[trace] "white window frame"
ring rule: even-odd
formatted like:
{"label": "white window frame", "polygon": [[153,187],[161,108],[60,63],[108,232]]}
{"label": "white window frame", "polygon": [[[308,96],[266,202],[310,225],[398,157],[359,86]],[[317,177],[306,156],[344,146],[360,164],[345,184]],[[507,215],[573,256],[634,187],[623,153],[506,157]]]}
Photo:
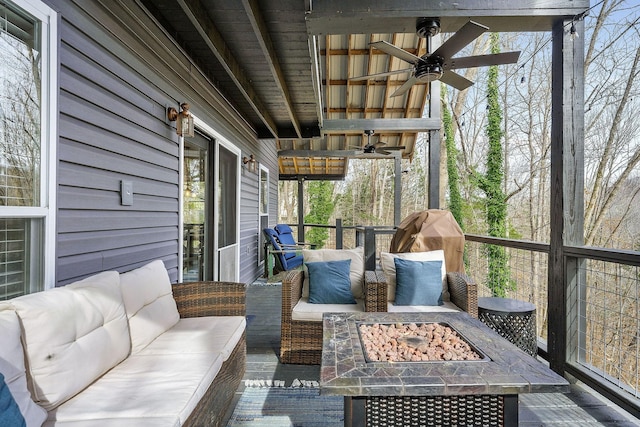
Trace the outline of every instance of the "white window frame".
{"label": "white window frame", "polygon": [[[270,181],[270,173],[268,168],[261,163],[259,166],[259,178],[258,188],[259,192],[258,201],[258,249],[257,264],[260,268],[266,261],[266,257],[264,257],[264,248],[260,243],[264,237],[262,233],[262,218],[266,217],[268,223],[270,205],[269,201]],[[261,212],[262,196],[262,175],[263,171],[266,175],[267,180],[266,183],[266,200],[267,208],[265,213]]]}
{"label": "white window frame", "polygon": [[[41,57],[42,70],[41,75],[41,156],[40,205],[32,207],[0,207],[0,218],[17,218],[41,220],[43,224],[42,237],[31,235],[31,240],[40,246],[42,252],[31,251],[29,268],[42,268],[43,289],[48,289],[55,286],[55,241],[56,237],[55,218],[56,206],[57,114],[58,103],[57,99],[58,26],[58,17],[56,12],[40,0],[8,0],[13,4],[30,14],[40,22],[41,28],[41,44],[42,48]],[[41,252],[44,259],[39,259]]]}

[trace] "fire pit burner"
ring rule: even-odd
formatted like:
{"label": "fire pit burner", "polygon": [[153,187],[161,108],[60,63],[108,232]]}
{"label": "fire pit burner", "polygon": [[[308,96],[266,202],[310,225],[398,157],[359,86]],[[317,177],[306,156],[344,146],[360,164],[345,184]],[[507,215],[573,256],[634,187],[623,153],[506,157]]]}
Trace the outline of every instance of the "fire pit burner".
{"label": "fire pit burner", "polygon": [[366,360],[370,362],[418,362],[441,361],[465,361],[482,360],[483,356],[475,349],[455,330],[447,324],[441,323],[426,323],[418,325],[414,323],[402,324],[403,323],[387,324],[374,323],[370,324],[360,323],[358,329]]}

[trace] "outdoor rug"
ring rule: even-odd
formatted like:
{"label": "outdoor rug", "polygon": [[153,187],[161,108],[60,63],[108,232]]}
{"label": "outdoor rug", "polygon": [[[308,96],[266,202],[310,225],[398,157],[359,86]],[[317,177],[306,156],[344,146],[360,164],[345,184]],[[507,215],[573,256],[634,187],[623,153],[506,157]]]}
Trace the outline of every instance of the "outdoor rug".
{"label": "outdoor rug", "polygon": [[273,386],[271,387],[246,387],[242,394],[228,423],[227,427],[253,427],[257,426],[282,427],[340,427],[344,425],[343,402],[343,396],[332,396],[320,395],[318,387],[283,387]]}

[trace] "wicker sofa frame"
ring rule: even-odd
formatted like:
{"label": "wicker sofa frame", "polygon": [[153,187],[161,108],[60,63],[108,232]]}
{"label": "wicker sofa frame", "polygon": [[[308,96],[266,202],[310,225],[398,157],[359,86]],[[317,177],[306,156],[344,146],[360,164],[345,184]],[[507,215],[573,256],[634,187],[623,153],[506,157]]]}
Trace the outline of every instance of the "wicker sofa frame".
{"label": "wicker sofa frame", "polygon": [[[209,316],[246,316],[246,311],[245,299],[246,295],[246,285],[241,283],[225,282],[193,282],[173,285],[173,293],[181,318]],[[246,367],[246,332],[238,343],[193,411],[184,423],[186,427],[207,426],[220,426],[244,375]]]}
{"label": "wicker sofa frame", "polygon": [[[280,363],[293,364],[320,364],[322,355],[322,322],[310,321],[297,321],[292,319],[293,309],[302,296],[302,288],[304,273],[300,269],[287,273],[282,282],[282,303]],[[447,276],[451,302],[474,317],[478,317],[478,307],[477,284],[465,274],[457,272],[449,272]],[[385,275],[380,271],[365,271],[364,294],[365,312],[387,312],[387,285]]]}

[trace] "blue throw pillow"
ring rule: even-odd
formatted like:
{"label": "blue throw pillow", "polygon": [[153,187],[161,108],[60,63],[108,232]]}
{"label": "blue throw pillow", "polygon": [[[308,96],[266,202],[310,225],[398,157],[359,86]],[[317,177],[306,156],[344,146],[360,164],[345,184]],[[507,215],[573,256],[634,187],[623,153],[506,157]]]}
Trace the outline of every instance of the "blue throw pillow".
{"label": "blue throw pillow", "polygon": [[315,304],[357,304],[351,291],[350,272],[351,259],[344,260],[321,262],[310,262],[306,263],[309,275],[309,302]]}
{"label": "blue throw pillow", "polygon": [[0,425],[4,426],[21,427],[27,426],[18,406],[4,380],[4,376],[0,372]]}
{"label": "blue throw pillow", "polygon": [[442,296],[442,278],[441,274],[442,260],[432,261],[415,261],[398,258],[394,258],[396,273],[396,284],[395,305],[411,305],[434,306],[443,305]]}

